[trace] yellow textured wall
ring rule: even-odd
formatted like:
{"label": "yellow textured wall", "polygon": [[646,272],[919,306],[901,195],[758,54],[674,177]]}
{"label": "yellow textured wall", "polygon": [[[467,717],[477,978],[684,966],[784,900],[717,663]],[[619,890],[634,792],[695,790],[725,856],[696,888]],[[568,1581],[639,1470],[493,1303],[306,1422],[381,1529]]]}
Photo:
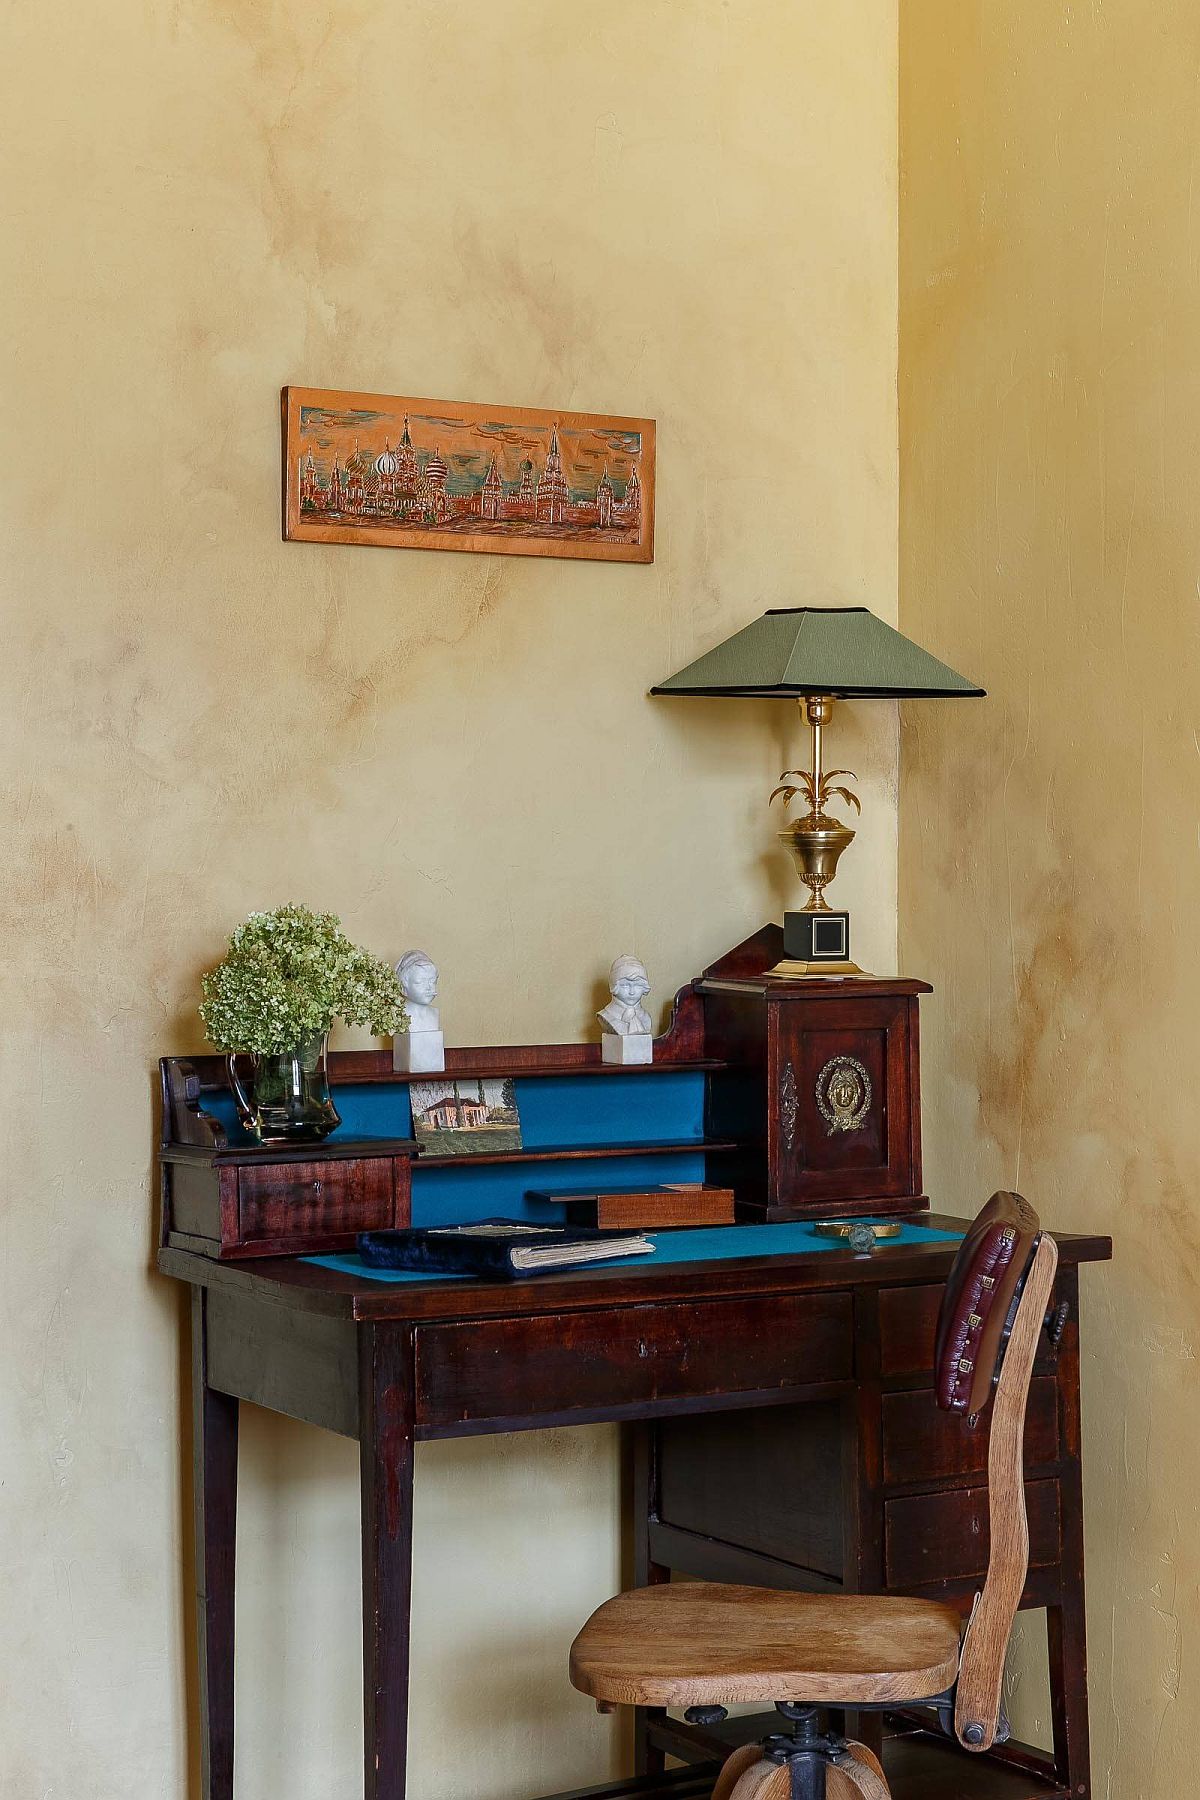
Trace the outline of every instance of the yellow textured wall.
{"label": "yellow textured wall", "polygon": [[982,680],[992,698],[961,708],[911,708],[902,735],[901,955],[905,967],[933,978],[941,994],[924,1041],[926,1163],[933,1193],[959,1203],[1016,1184],[1059,1226],[1113,1233],[1117,1261],[1084,1277],[1085,1435],[1095,1793],[1127,1800],[1157,1800],[1195,1791],[1197,1485],[1196,1383],[1200,1159],[1194,1077],[1200,1050],[1197,821],[1200,289],[1195,203],[1200,12],[1179,0],[1148,8],[1131,0],[911,0],[901,11],[901,626]]}
{"label": "yellow textured wall", "polygon": [[[646,700],[646,687],[770,605],[830,597],[895,613],[895,15],[890,0],[618,0],[581,10],[538,0],[442,8],[407,0],[109,0],[107,5],[11,12],[0,82],[4,160],[3,653],[0,657],[0,998],[4,1252],[0,1352],[5,1669],[0,1691],[0,1792],[6,1800],[177,1800],[186,1788],[179,1295],[150,1274],[152,1062],[199,1045],[195,979],[246,910],[292,897],[339,910],[352,934],[385,953],[425,944],[443,964],[444,1020],[451,1042],[563,1039],[584,1033],[612,954],[636,948],[655,975],[654,1002],[791,897],[763,802],[800,733],[782,708]],[[583,1432],[428,1448],[419,1457],[414,1791],[424,1800],[502,1799],[603,1778],[614,1731],[566,1687],[565,1649],[576,1624],[618,1577],[615,1435]],[[280,544],[276,390],[285,381],[657,416],[660,464],[658,557],[651,568]],[[359,1765],[357,1495],[352,1447],[251,1413],[244,1433],[239,1800],[353,1794]],[[838,889],[857,912],[864,960],[886,969],[894,957],[894,728],[885,708],[859,709],[837,746],[865,776],[865,823]],[[482,1718],[449,1767],[440,1736],[470,1703]]]}

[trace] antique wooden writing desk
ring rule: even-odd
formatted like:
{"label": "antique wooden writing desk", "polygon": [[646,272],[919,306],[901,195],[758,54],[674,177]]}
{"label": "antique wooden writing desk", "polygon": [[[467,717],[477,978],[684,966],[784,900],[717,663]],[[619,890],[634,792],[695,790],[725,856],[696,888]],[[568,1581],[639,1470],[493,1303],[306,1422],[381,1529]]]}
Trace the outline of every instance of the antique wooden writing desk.
{"label": "antique wooden writing desk", "polygon": [[[933,1310],[954,1246],[937,1237],[856,1258],[847,1250],[600,1271],[499,1286],[453,1281],[386,1284],[291,1258],[225,1266],[185,1251],[163,1250],[162,1270],[192,1284],[196,1527],[202,1654],[205,1800],[232,1800],[234,1535],[239,1398],[358,1439],[361,1453],[366,1800],[404,1800],[414,1441],[606,1420],[646,1420],[638,1455],[638,1580],[662,1579],[667,1569],[779,1585],[946,1594],[967,1606],[986,1561],[985,1448],[958,1419],[937,1415],[927,1392]],[[971,1794],[1012,1797],[1088,1795],[1076,1293],[1079,1263],[1108,1254],[1105,1240],[1064,1238],[1058,1296],[1072,1307],[1056,1356],[1048,1338],[1032,1404],[1028,1463],[1032,1553],[1026,1605],[1049,1607],[1055,1742],[1054,1769],[1018,1746],[982,1766],[924,1735],[895,1736],[884,1750],[896,1800]],[[702,1760],[715,1752],[704,1732],[657,1717],[644,1722],[644,1767],[665,1751]],[[594,1790],[596,1797],[705,1794],[703,1775],[671,1774]]]}
{"label": "antique wooden writing desk", "polygon": [[[935,1409],[929,1390],[937,1300],[956,1246],[956,1222],[921,1211],[914,983],[857,985],[849,998],[824,990],[809,1008],[753,970],[775,943],[762,933],[682,994],[652,1069],[605,1070],[593,1045],[451,1052],[452,1077],[514,1076],[526,1147],[450,1168],[451,1159],[414,1160],[406,1089],[377,1052],[332,1059],[347,1130],[319,1152],[271,1152],[240,1141],[218,1059],[164,1063],[162,1273],[191,1284],[195,1515],[205,1800],[232,1800],[234,1561],[239,1400],[246,1400],[359,1440],[361,1469],[366,1800],[405,1800],[414,1443],[418,1440],[622,1420],[636,1432],[634,1515],[637,1580],[659,1581],[676,1572],[809,1589],[912,1592],[948,1597],[967,1611],[987,1558],[986,1435]],[[1078,1265],[1110,1255],[1108,1239],[1060,1237],[1058,1342],[1047,1332],[1031,1398],[1026,1464],[1032,1555],[1024,1604],[1049,1609],[1054,1758],[1017,1745],[974,1760],[911,1721],[894,1720],[883,1753],[896,1800],[1088,1800],[1088,1753],[1079,1410]],[[655,1259],[514,1284],[370,1276],[349,1255],[358,1228],[501,1213],[544,1217],[523,1198],[534,1187],[594,1184],[597,1158],[621,1181],[732,1179],[746,1225],[662,1238]],[[754,1727],[732,1720],[717,1733],[652,1714],[638,1719],[638,1775],[588,1792],[592,1800],[700,1800],[723,1742]],[[820,1209],[905,1216],[904,1238],[863,1258],[815,1239],[800,1217]],[[841,1058],[862,1075],[851,1127],[825,1141],[817,1125],[828,1068]],[[689,1766],[665,1772],[667,1754]]]}

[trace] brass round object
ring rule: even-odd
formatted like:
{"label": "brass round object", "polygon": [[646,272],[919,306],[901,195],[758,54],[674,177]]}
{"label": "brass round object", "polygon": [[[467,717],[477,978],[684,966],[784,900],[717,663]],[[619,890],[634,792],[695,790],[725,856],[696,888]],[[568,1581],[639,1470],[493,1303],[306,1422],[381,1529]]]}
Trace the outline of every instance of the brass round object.
{"label": "brass round object", "polygon": [[[813,1229],[816,1234],[825,1237],[837,1239],[849,1239],[852,1231],[861,1228],[865,1222],[860,1220],[826,1220],[814,1221]],[[902,1225],[896,1221],[887,1223],[872,1223],[869,1227],[878,1241],[895,1238],[902,1234]]]}

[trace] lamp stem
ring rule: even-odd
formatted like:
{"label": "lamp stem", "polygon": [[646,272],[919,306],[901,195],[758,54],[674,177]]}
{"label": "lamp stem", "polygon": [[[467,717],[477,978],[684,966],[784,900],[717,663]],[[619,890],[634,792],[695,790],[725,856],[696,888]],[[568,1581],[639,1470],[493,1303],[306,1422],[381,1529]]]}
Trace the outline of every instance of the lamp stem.
{"label": "lamp stem", "polygon": [[811,735],[811,760],[815,799],[814,812],[821,812],[820,795],[822,776],[822,727],[830,721],[833,701],[830,696],[811,695],[806,697],[805,707]]}

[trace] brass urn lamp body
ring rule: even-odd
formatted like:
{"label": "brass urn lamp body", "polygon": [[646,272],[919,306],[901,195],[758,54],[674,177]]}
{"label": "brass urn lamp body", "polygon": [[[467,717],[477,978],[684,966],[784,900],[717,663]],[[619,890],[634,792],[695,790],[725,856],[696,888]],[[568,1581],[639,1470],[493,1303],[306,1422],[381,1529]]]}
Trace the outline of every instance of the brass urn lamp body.
{"label": "brass urn lamp body", "polygon": [[850,771],[822,768],[822,732],[830,721],[834,698],[915,698],[983,696],[982,690],[861,607],[802,607],[772,610],[651,690],[656,695],[792,698],[802,704],[811,734],[811,768],[803,771],[785,771],[771,798],[782,796],[787,804],[798,798],[808,808],[778,834],[792,855],[809,897],[801,911],[784,914],[785,963],[778,970],[792,975],[861,973],[849,959],[849,913],[831,910],[824,894],[834,878],[840,857],[854,839],[855,830],[825,809],[837,800],[860,811],[858,796],[837,781]]}
{"label": "brass urn lamp body", "polygon": [[[855,779],[851,771],[839,769],[822,772],[822,728],[831,718],[833,702],[831,696],[810,696],[803,702],[811,732],[811,771],[785,771],[770,799],[782,796],[786,804],[799,795],[808,802],[808,811],[778,834],[791,852],[803,883],[808,887],[810,898],[803,912],[810,913],[830,911],[823,892],[834,878],[840,856],[853,840],[856,832],[824,810],[834,795],[861,811],[860,799],[846,787],[832,785],[839,775]],[[797,786],[788,781],[788,776],[797,776]]]}

